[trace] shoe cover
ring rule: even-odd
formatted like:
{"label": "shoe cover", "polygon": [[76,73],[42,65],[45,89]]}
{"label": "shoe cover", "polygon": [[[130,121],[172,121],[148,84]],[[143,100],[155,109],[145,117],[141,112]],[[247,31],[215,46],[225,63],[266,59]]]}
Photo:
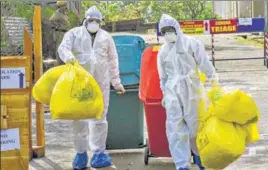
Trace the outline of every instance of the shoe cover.
{"label": "shoe cover", "polygon": [[97,153],[99,154],[94,154],[91,160],[90,164],[92,168],[101,168],[110,166],[112,164],[112,160],[110,156],[108,154],[102,153]]}
{"label": "shoe cover", "polygon": [[205,170],[205,169],[202,165],[201,161],[200,156],[194,155],[193,153],[194,163],[195,164],[199,167],[200,170]]}
{"label": "shoe cover", "polygon": [[77,153],[73,161],[73,168],[78,170],[82,169],[86,169],[87,168],[88,160],[88,156],[87,152],[83,152],[85,153]]}

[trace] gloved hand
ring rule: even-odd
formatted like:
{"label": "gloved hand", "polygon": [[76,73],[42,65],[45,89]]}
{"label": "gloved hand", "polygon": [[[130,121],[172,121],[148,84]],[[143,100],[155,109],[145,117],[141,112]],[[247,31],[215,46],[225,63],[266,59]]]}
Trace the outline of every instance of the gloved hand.
{"label": "gloved hand", "polygon": [[117,92],[117,94],[122,95],[125,93],[125,90],[123,85],[122,84],[118,84],[114,86],[114,87]]}
{"label": "gloved hand", "polygon": [[219,89],[214,90],[212,93],[211,99],[213,103],[214,103],[220,99],[221,98],[223,94],[222,89],[219,88]]}
{"label": "gloved hand", "polygon": [[210,98],[213,103],[214,103],[221,98],[224,92],[222,87],[220,87],[217,80],[213,80],[211,81],[212,89],[210,93]]}
{"label": "gloved hand", "polygon": [[70,57],[72,58],[67,59],[65,63],[68,64],[73,64],[77,61],[76,60],[74,57]]}
{"label": "gloved hand", "polygon": [[212,87],[219,87],[218,81],[216,79],[212,79],[214,80],[211,80],[211,83]]}

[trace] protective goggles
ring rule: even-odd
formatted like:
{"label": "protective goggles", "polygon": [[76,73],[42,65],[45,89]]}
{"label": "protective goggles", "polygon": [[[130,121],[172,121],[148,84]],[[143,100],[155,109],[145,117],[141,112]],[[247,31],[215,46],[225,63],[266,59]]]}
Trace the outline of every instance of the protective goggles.
{"label": "protective goggles", "polygon": [[96,21],[95,22],[99,24],[102,22],[98,19],[93,18],[89,18],[85,20],[89,23]]}
{"label": "protective goggles", "polygon": [[176,34],[176,29],[172,27],[165,27],[161,29],[161,35],[165,35],[167,32],[172,33],[170,32],[175,32]]}

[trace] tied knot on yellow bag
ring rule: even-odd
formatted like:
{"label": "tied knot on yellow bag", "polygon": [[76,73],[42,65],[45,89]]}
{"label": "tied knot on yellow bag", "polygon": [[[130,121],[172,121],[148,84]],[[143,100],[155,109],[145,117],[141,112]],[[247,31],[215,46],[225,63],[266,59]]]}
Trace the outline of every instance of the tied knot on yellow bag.
{"label": "tied knot on yellow bag", "polygon": [[73,79],[73,82],[71,90],[71,98],[77,98],[80,102],[85,101],[91,99],[91,100],[95,98],[97,96],[94,93],[93,87],[91,81],[90,83],[89,77],[81,77],[83,76],[78,74],[80,73],[76,73],[76,74]]}

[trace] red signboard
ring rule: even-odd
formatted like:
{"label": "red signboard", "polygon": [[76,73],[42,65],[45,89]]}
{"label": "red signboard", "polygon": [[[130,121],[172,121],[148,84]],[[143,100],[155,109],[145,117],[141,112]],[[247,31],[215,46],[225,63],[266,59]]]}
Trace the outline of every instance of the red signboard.
{"label": "red signboard", "polygon": [[204,26],[203,21],[182,21],[184,22],[179,22],[181,28],[183,33],[188,34],[203,34],[204,32]]}
{"label": "red signboard", "polygon": [[210,33],[212,34],[229,33],[233,33],[237,32],[237,19],[231,19],[227,20],[210,20]]}

